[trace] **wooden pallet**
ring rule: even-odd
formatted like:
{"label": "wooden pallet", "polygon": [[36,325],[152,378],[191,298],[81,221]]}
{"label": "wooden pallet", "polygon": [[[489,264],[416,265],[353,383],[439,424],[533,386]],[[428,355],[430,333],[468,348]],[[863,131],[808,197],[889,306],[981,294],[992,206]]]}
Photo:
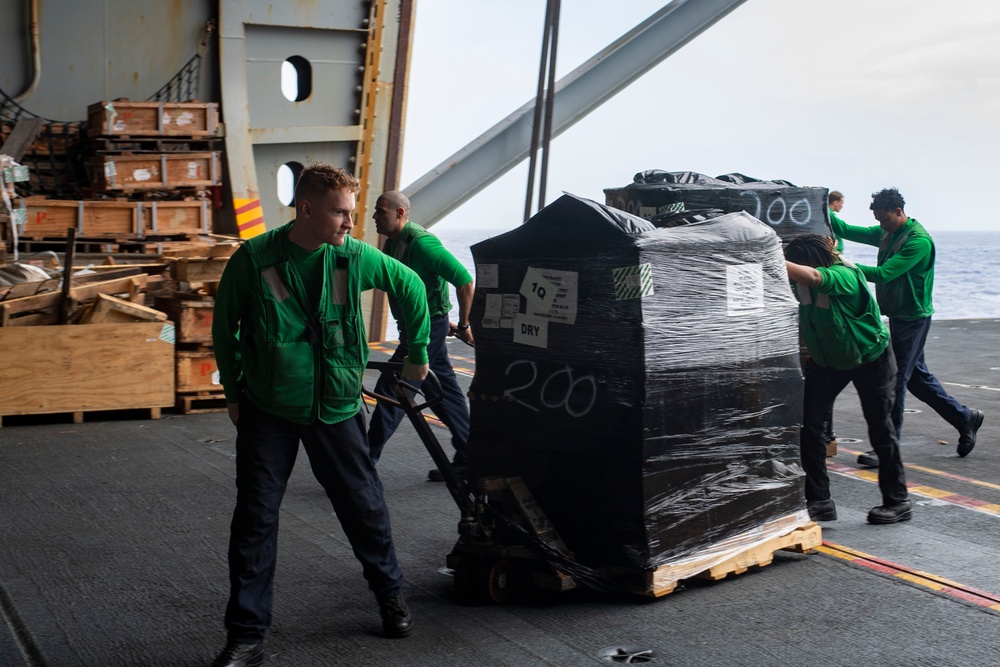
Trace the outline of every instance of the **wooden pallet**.
{"label": "wooden pallet", "polygon": [[[161,419],[162,408],[156,407],[154,408],[124,408],[116,410],[109,409],[65,412],[45,412],[11,415],[0,415],[0,428],[4,427],[4,419],[13,419],[15,423],[19,422],[23,423],[28,420],[46,419],[45,423],[51,423],[47,420],[55,420],[63,416],[74,424],[82,424],[85,420],[84,415],[96,415],[119,414],[136,412],[148,415],[147,419]],[[7,426],[14,425],[11,421],[7,421]]]}
{"label": "wooden pallet", "polygon": [[[717,545],[708,553],[687,558],[681,563],[671,563],[643,573],[643,581],[635,592],[652,597],[661,597],[674,591],[682,580],[695,578],[704,580],[717,581],[732,575],[742,574],[752,567],[763,567],[772,563],[775,551],[784,550],[802,553],[807,552],[822,544],[822,531],[817,523],[808,523],[761,542],[753,542],[752,546],[742,550],[736,549],[734,554],[719,562]],[[780,526],[783,519],[764,525],[765,534]],[[726,541],[739,544],[741,539],[749,541],[752,535],[743,535]]]}
{"label": "wooden pallet", "polygon": [[181,393],[177,394],[177,401],[176,408],[184,414],[195,414],[215,412],[222,412],[227,410],[227,402],[223,393],[197,392],[199,393]]}
{"label": "wooden pallet", "polygon": [[133,137],[121,136],[119,137],[99,137],[88,140],[84,150],[89,154],[126,154],[165,153],[199,151],[219,151],[223,140],[216,138],[197,139],[168,137]]}

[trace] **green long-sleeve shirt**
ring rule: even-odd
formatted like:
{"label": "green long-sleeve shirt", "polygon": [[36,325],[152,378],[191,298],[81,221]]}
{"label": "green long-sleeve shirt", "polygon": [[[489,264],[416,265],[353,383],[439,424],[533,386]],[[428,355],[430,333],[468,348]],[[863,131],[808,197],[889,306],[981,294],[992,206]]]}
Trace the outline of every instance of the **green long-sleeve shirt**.
{"label": "green long-sleeve shirt", "polygon": [[905,224],[891,234],[886,234],[879,225],[864,227],[848,225],[831,216],[831,222],[834,233],[848,240],[880,247],[876,266],[858,265],[868,281],[875,283],[878,303],[882,313],[893,319],[914,320],[930,317],[934,311],[932,301],[935,255],[933,240],[916,219],[909,218]]}
{"label": "green long-sleeve shirt", "polygon": [[[831,209],[830,208],[829,213],[831,228],[835,228],[835,221],[841,225],[846,225],[842,218],[840,218],[837,212]],[[834,237],[836,242],[835,248],[838,253],[842,253],[844,249],[844,239],[835,233]]]}
{"label": "green long-sleeve shirt", "polygon": [[848,370],[877,359],[885,350],[889,343],[889,332],[882,322],[879,310],[868,290],[864,278],[858,267],[836,264],[829,267],[817,267],[821,277],[821,285],[811,288],[793,282],[795,296],[800,304],[800,327],[803,340],[814,362],[820,366],[840,370]]}
{"label": "green long-sleeve shirt", "polygon": [[[399,238],[394,242],[388,239],[382,251],[397,259],[416,272],[424,283],[427,291],[430,318],[448,314],[451,309],[448,284],[459,287],[472,282],[472,278],[467,269],[443,246],[438,238],[415,223],[407,221]],[[391,296],[389,302],[394,317],[399,320],[398,304]]]}

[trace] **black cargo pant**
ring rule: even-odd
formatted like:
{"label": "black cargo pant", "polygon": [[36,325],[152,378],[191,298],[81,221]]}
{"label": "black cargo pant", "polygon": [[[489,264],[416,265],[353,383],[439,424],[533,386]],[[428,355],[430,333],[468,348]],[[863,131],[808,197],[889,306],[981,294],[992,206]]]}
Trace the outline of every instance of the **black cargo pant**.
{"label": "black cargo pant", "polygon": [[369,455],[363,412],[343,422],[328,425],[318,421],[308,425],[296,424],[268,414],[244,399],[241,403],[237,431],[237,501],[231,524],[229,559],[231,593],[225,617],[228,640],[254,644],[262,641],[271,623],[279,509],[297,455],[300,439],[306,451],[314,474],[326,492],[358,560],[370,588],[379,600],[394,597],[399,594],[403,579],[396,557],[382,485]]}
{"label": "black cargo pant", "polygon": [[801,460],[806,474],[805,493],[807,501],[826,500],[830,498],[829,478],[826,466],[826,450],[822,432],[824,420],[839,394],[849,383],[853,383],[858,394],[867,425],[870,442],[879,459],[878,475],[883,504],[898,504],[908,497],[905,481],[905,475],[892,418],[896,379],[896,362],[890,345],[881,356],[872,362],[847,370],[836,370],[819,366],[810,360],[805,368],[804,412],[800,440]]}

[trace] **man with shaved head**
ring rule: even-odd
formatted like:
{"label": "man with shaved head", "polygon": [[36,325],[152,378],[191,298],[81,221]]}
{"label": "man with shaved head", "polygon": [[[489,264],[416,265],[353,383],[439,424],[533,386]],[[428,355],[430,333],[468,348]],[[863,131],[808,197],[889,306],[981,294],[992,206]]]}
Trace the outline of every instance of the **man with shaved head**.
{"label": "man with shaved head", "polygon": [[[388,237],[382,250],[416,272],[425,285],[431,324],[430,340],[427,349],[430,368],[439,379],[442,393],[440,402],[432,408],[435,413],[450,430],[455,451],[453,462],[460,476],[464,476],[467,466],[466,447],[469,431],[469,409],[450,362],[445,339],[452,334],[471,346],[474,342],[469,317],[474,291],[473,281],[468,271],[440,242],[437,237],[409,220],[410,202],[401,191],[387,191],[377,199],[373,216],[378,233]],[[398,426],[404,415],[401,408],[380,403],[372,415],[368,436],[371,459],[377,462],[387,441]],[[389,361],[401,361],[409,353],[410,333],[401,319],[397,301],[390,295],[389,304],[399,330],[399,345]],[[459,309],[457,325],[450,324],[449,317],[451,307],[448,284],[456,288]],[[376,386],[376,394],[391,395],[389,379],[382,377]],[[430,481],[444,481],[436,467],[427,474]],[[436,391],[427,387],[428,398],[434,398]]]}

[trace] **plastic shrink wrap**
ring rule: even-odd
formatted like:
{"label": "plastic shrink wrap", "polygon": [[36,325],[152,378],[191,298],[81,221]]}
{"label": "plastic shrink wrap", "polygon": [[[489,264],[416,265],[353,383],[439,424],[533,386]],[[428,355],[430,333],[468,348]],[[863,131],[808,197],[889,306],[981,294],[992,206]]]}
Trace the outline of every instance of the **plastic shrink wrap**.
{"label": "plastic shrink wrap", "polygon": [[[807,524],[798,446],[802,383],[798,354],[797,307],[788,285],[780,243],[773,230],[744,213],[723,214],[685,226],[666,228],[589,200],[565,194],[517,229],[473,245],[477,287],[471,316],[476,334],[476,374],[471,386],[470,477],[521,476],[578,561],[588,566],[650,570],[667,564],[676,580],[693,575],[759,543]],[[696,557],[699,570],[686,573],[683,562]]]}
{"label": "plastic shrink wrap", "polygon": [[605,190],[606,204],[655,222],[656,217],[676,212],[713,208],[728,212],[744,211],[772,227],[782,240],[787,241],[798,235],[810,233],[832,236],[827,201],[829,189],[819,187],[798,187],[785,180],[766,181],[735,173],[722,175],[714,178],[695,172],[670,172],[650,169],[636,174],[631,185]]}

